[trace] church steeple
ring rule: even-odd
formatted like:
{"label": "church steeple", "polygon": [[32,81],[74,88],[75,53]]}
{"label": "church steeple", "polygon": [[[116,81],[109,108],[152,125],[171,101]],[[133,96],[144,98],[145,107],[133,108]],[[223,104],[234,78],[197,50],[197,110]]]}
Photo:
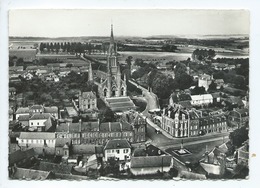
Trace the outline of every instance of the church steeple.
{"label": "church steeple", "polygon": [[115,45],[113,31],[113,26],[111,23],[111,33],[110,38],[109,53],[110,57],[112,55],[116,55],[115,49]]}

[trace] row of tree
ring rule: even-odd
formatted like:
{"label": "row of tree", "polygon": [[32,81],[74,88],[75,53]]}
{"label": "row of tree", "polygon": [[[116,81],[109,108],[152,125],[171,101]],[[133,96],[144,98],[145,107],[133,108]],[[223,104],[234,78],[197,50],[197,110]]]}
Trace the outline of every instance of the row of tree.
{"label": "row of tree", "polygon": [[94,52],[99,51],[105,53],[108,51],[109,43],[95,44],[90,43],[72,42],[57,42],[43,43],[44,42],[40,43],[39,49],[41,53],[48,53],[53,52],[57,53],[61,52],[74,53],[80,53],[78,54],[85,53],[91,54]]}
{"label": "row of tree", "polygon": [[192,55],[192,59],[196,61],[196,60],[200,61],[209,60],[213,59],[216,55],[215,51],[211,49],[207,50],[208,49],[197,49],[193,51]]}

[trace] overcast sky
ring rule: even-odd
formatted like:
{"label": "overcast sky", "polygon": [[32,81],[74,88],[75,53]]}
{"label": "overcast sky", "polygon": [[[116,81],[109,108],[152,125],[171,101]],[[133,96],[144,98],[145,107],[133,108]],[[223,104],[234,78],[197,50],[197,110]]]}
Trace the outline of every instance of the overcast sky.
{"label": "overcast sky", "polygon": [[169,9],[161,10],[146,10],[142,9],[130,10],[112,10],[101,9],[97,10],[13,10],[9,12],[9,36],[24,36],[43,37],[98,36],[105,36],[109,35],[111,22],[113,22],[114,28],[114,34],[118,36],[141,36],[164,35],[219,35],[242,34],[249,34],[249,12],[241,10],[173,10]]}

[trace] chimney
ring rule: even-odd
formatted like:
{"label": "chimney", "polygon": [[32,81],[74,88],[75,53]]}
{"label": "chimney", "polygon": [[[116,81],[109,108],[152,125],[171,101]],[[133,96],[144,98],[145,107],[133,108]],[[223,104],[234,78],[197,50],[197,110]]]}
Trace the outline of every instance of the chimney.
{"label": "chimney", "polygon": [[68,134],[69,132],[70,122],[67,123],[68,127]]}
{"label": "chimney", "polygon": [[79,132],[81,132],[82,128],[82,121],[83,120],[79,119]]}

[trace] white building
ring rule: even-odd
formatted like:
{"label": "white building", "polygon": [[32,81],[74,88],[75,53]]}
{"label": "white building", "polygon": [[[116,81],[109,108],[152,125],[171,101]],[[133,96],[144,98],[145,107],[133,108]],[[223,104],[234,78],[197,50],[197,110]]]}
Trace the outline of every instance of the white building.
{"label": "white building", "polygon": [[207,105],[211,103],[213,103],[213,98],[211,94],[204,94],[200,95],[191,95],[191,100],[192,98],[191,103],[194,107],[195,106]]}
{"label": "white building", "polygon": [[19,138],[17,138],[18,144],[21,147],[46,147],[55,148],[55,142],[56,138],[55,137],[55,133],[45,132],[21,132]]}
{"label": "white building", "polygon": [[115,158],[113,159],[118,160],[120,161],[130,159],[131,151],[131,147],[130,143],[126,140],[109,140],[106,144],[104,148],[104,161],[108,161],[111,158]]}
{"label": "white building", "polygon": [[212,82],[213,80],[213,76],[210,76],[206,74],[204,74],[200,76],[198,82],[198,87],[204,87],[206,91],[208,90],[209,86]]}
{"label": "white building", "polygon": [[42,114],[35,114],[30,117],[29,122],[29,127],[32,129],[39,131],[44,131],[49,129],[52,125],[51,117],[53,117],[48,113],[44,113]]}

